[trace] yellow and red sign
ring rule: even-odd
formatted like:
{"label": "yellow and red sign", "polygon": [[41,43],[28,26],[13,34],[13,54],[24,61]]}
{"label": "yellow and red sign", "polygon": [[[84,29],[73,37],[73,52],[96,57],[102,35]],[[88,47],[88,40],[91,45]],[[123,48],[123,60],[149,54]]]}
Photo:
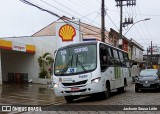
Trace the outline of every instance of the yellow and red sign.
{"label": "yellow and red sign", "polygon": [[76,35],[76,31],[74,27],[73,26],[69,24],[64,24],[66,25],[61,26],[59,30],[59,35],[62,39],[62,41],[67,41],[65,42],[69,41],[73,41],[73,39]]}
{"label": "yellow and red sign", "polygon": [[12,42],[13,41],[0,40],[0,49],[13,50],[17,51],[21,51],[29,53],[35,53],[35,46],[33,45],[23,44]]}

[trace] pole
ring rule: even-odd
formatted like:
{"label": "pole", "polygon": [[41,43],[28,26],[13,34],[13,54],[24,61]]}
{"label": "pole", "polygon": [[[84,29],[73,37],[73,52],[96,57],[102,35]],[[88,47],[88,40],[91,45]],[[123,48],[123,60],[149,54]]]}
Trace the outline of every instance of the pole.
{"label": "pole", "polygon": [[[119,41],[122,40],[123,42],[122,29],[122,24],[123,12],[123,1],[120,1],[120,32]],[[119,48],[122,49],[122,45],[123,44],[119,45]]]}
{"label": "pole", "polygon": [[147,66],[148,69],[148,64],[149,66],[148,62],[149,64],[149,59],[148,55],[149,49],[147,47],[147,64],[146,62]]}
{"label": "pole", "polygon": [[101,38],[102,42],[105,42],[105,5],[104,0],[102,0],[102,4],[101,15]]}
{"label": "pole", "polygon": [[151,43],[151,50],[150,63],[152,69],[152,52],[153,54],[152,47],[152,40]]}

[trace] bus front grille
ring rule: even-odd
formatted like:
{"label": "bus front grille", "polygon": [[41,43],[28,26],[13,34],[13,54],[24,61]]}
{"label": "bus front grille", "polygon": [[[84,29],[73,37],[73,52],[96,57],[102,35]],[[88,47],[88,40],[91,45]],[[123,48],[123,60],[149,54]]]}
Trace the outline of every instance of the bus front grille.
{"label": "bus front grille", "polygon": [[86,84],[87,80],[83,80],[85,81],[81,81],[73,83],[62,83],[64,87],[65,86],[70,86],[81,85]]}

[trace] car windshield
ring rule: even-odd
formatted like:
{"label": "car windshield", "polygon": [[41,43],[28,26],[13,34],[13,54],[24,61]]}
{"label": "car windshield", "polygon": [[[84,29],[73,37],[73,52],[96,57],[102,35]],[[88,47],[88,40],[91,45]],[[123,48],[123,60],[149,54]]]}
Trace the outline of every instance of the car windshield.
{"label": "car windshield", "polygon": [[159,70],[155,69],[145,69],[147,70],[143,70],[140,72],[140,76],[157,76],[157,71]]}
{"label": "car windshield", "polygon": [[95,69],[97,65],[96,54],[96,44],[90,44],[86,45],[80,45],[69,47],[68,47],[58,50],[55,61],[54,72],[55,75],[72,75],[80,73],[85,73],[91,71]]}

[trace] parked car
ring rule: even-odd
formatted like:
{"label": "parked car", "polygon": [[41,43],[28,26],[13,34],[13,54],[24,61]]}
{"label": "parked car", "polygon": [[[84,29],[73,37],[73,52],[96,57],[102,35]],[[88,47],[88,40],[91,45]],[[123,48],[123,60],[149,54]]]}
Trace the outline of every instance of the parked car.
{"label": "parked car", "polygon": [[159,89],[160,87],[160,79],[158,75],[158,69],[143,69],[145,70],[141,70],[140,75],[137,77],[135,85],[135,92],[138,92],[143,89]]}

